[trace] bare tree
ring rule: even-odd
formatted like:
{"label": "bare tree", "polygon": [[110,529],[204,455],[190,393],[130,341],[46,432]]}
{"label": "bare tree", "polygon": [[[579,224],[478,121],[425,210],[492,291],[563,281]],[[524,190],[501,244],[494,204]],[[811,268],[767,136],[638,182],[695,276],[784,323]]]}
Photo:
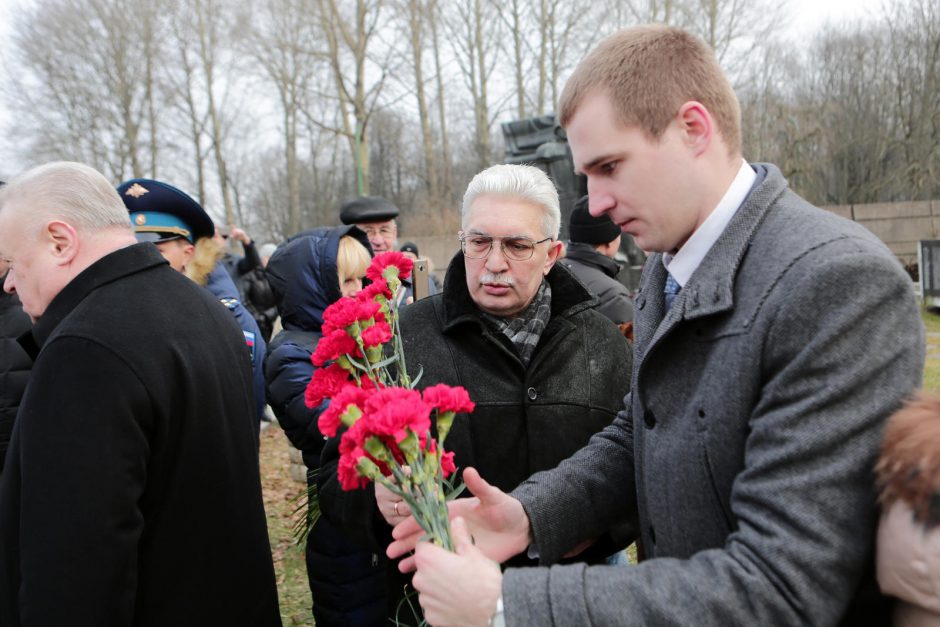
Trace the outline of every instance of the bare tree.
{"label": "bare tree", "polygon": [[237,222],[233,200],[235,192],[232,188],[227,156],[227,135],[231,121],[238,113],[238,107],[229,96],[233,92],[237,93],[244,82],[234,60],[233,50],[237,43],[239,18],[234,9],[219,0],[195,0],[176,4],[172,22],[176,63],[171,66],[176,72],[167,72],[175,77],[173,83],[182,119],[183,133],[192,145],[199,200],[206,207],[209,202],[207,187],[206,157],[211,157],[214,165],[225,223]]}
{"label": "bare tree", "polygon": [[927,199],[940,194],[940,6],[929,0],[910,0],[909,2],[896,4],[886,17],[889,52],[889,72],[884,96],[890,101],[899,149],[903,156],[903,170],[898,178],[900,187],[913,199]]}
{"label": "bare tree", "polygon": [[301,166],[298,158],[299,128],[308,99],[310,85],[314,77],[313,73],[318,65],[319,53],[314,44],[317,38],[315,24],[307,18],[313,14],[312,0],[270,0],[253,20],[254,27],[246,41],[246,47],[260,66],[266,79],[275,89],[280,110],[284,147],[287,196],[287,233],[295,233],[301,229],[301,189],[300,180]]}
{"label": "bare tree", "polygon": [[413,71],[415,100],[418,108],[418,118],[421,130],[425,185],[431,198],[435,199],[439,197],[441,184],[440,165],[437,161],[434,148],[434,141],[431,125],[431,120],[425,86],[426,81],[424,67],[428,26],[428,21],[436,18],[433,12],[433,0],[397,0],[395,4],[396,11],[403,16],[404,29],[408,39]]}
{"label": "bare tree", "polygon": [[488,8],[486,0],[470,0],[453,5],[447,24],[454,55],[473,103],[474,136],[474,151],[476,155],[476,169],[481,170],[492,162],[491,113],[489,87],[498,59],[497,53],[502,32],[499,19]]}
{"label": "bare tree", "polygon": [[751,62],[762,46],[771,40],[785,25],[788,0],[685,0],[683,23],[700,36],[712,47],[722,66],[737,85],[750,80],[753,73],[761,73],[761,69]]}
{"label": "bare tree", "polygon": [[8,103],[22,125],[32,130],[34,139],[29,148],[33,159],[72,158],[95,164],[116,179],[143,175],[154,170],[159,153],[157,90],[154,86],[154,67],[159,64],[157,42],[161,40],[164,24],[160,16],[159,4],[136,0],[53,0],[26,10],[17,21],[13,35],[14,59],[6,93]]}
{"label": "bare tree", "polygon": [[684,2],[689,0],[607,0],[601,7],[601,14],[593,17],[598,18],[602,15],[608,18],[603,21],[612,31],[629,26],[646,23],[658,23],[674,25],[683,25],[685,18]]}
{"label": "bare tree", "polygon": [[[318,0],[321,29],[327,45],[326,53],[340,107],[342,113],[341,126],[337,131],[347,138],[356,164],[358,193],[369,194],[369,164],[368,125],[381,93],[387,73],[388,56],[379,62],[370,56],[370,47],[380,20],[384,0],[356,0],[354,9],[349,16],[343,10],[347,4],[339,5],[336,0]],[[372,81],[367,75],[367,64],[379,75]]]}
{"label": "bare tree", "polygon": [[444,74],[440,56],[440,27],[441,19],[440,8],[437,0],[429,0],[428,7],[428,18],[431,29],[431,39],[434,61],[438,125],[441,147],[440,189],[442,198],[447,199],[451,198],[453,189],[451,159],[448,136],[448,128],[443,81]]}

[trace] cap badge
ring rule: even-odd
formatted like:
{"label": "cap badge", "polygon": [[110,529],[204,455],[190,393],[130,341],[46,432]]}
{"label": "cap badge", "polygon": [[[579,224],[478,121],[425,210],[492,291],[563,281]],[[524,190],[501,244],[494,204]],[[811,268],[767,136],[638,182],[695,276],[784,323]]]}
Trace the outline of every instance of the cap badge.
{"label": "cap badge", "polygon": [[138,183],[135,183],[124,193],[135,198],[139,198],[150,191],[148,190]]}
{"label": "cap badge", "polygon": [[146,216],[143,214],[138,214],[135,218],[135,223],[139,226],[143,226],[146,222]]}

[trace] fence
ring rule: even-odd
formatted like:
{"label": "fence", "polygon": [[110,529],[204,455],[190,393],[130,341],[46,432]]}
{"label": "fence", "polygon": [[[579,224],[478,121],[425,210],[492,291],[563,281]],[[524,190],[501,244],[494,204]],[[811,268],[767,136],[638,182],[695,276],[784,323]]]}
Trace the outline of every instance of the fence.
{"label": "fence", "polygon": [[920,240],[940,239],[940,200],[865,204],[823,207],[832,212],[855,221],[867,228],[886,244],[905,266],[916,264],[918,254],[918,244]]}

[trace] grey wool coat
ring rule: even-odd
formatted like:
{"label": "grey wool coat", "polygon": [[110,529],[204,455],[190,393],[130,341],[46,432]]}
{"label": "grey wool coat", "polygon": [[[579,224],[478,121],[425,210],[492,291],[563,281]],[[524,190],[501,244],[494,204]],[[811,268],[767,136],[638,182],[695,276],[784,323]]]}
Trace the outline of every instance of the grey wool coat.
{"label": "grey wool coat", "polygon": [[631,393],[618,419],[555,470],[537,474],[514,491],[528,513],[542,564],[552,564],[580,539],[596,536],[614,522],[628,520],[637,526],[649,559],[633,567],[571,565],[506,571],[503,588],[507,625],[787,625],[886,624],[888,607],[874,585],[872,562],[876,512],[872,470],[884,421],[920,381],[924,359],[923,329],[909,280],[888,250],[864,228],[813,207],[792,192],[775,166],[756,165],[759,181],[663,318],[665,271],[658,253],[647,262],[636,302],[635,356]]}

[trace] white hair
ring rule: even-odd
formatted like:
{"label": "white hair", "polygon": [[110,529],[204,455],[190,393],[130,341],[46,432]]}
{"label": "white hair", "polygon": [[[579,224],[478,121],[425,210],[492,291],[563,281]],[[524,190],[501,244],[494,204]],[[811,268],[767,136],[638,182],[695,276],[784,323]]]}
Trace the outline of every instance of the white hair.
{"label": "white hair", "polygon": [[0,190],[0,211],[9,210],[17,212],[35,225],[50,219],[61,219],[79,230],[91,233],[115,227],[123,227],[132,230],[128,211],[113,185],[98,171],[79,162],[49,162],[31,169],[15,178]]}
{"label": "white hair", "polygon": [[462,205],[462,227],[466,228],[470,218],[471,205],[479,196],[492,195],[509,197],[534,204],[542,210],[541,226],[544,236],[558,239],[561,217],[558,193],[550,178],[541,170],[535,166],[502,164],[492,166],[477,174],[471,181],[464,195]]}

